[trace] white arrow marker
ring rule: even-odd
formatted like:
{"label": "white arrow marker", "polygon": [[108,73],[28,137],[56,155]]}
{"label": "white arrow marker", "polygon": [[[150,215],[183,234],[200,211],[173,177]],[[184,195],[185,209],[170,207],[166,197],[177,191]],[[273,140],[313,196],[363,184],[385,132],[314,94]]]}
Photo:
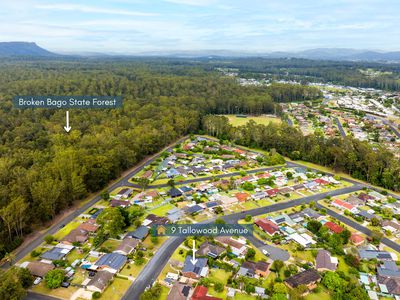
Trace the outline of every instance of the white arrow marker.
{"label": "white arrow marker", "polygon": [[69,125],[69,111],[66,111],[66,126],[64,126],[65,131],[68,132],[72,129],[71,128]]}
{"label": "white arrow marker", "polygon": [[194,239],[193,241],[193,246],[192,253],[193,251],[193,256],[191,260],[191,262],[194,266],[196,264],[198,260],[195,258],[196,248],[196,243]]}

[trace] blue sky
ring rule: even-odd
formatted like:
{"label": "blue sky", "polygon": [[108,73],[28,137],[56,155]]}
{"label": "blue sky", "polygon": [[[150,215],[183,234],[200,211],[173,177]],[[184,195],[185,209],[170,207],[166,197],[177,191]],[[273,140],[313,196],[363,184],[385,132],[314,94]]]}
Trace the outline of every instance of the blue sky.
{"label": "blue sky", "polygon": [[79,52],[88,51],[131,54],[152,51],[224,49],[228,50],[252,52],[291,51],[324,47],[331,47],[383,50],[400,50],[400,0],[243,0],[116,0],[112,1],[90,0],[83,1],[65,0],[58,1],[20,0],[16,1],[0,0],[0,41],[32,41],[49,50],[59,52]]}

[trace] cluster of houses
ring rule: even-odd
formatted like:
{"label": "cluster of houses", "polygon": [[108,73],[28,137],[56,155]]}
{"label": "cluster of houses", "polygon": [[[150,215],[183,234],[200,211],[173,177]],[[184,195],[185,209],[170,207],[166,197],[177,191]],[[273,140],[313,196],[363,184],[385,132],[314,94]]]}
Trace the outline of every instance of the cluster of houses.
{"label": "cluster of houses", "polygon": [[400,210],[400,201],[388,201],[388,197],[375,191],[370,191],[368,192],[362,192],[358,194],[349,195],[345,200],[337,199],[332,200],[331,205],[344,212],[347,211],[353,215],[360,218],[368,224],[373,219],[377,219],[382,229],[386,232],[390,232],[393,236],[400,237],[400,223],[395,219],[384,219],[380,214],[376,213],[377,208],[380,210],[386,208],[394,214],[399,214]]}
{"label": "cluster of houses", "polygon": [[[245,260],[245,256],[249,247],[244,238],[237,238],[220,236],[211,241],[204,241],[196,252],[196,262],[191,255],[187,255],[183,263],[178,261],[170,260],[170,264],[182,271],[175,273],[168,273],[162,283],[170,289],[167,300],[184,299],[200,299],[205,300],[220,299],[207,294],[207,288],[197,284],[199,280],[208,276],[211,268],[214,266],[208,266],[208,258],[212,258],[218,260],[229,249],[231,255],[239,259],[237,260],[228,258],[228,256],[224,256],[223,261],[232,266],[234,271],[234,277],[238,278],[244,276],[251,278],[266,278],[269,274],[270,263],[265,261],[257,261]],[[265,295],[265,288],[260,287],[256,287],[255,295]],[[232,297],[236,294],[236,289],[228,288],[228,296]],[[244,261],[242,263],[238,262],[240,258]],[[201,288],[201,293],[198,292]]]}
{"label": "cluster of houses", "polygon": [[[385,113],[388,110],[377,101],[352,95],[341,96],[337,97],[329,91],[325,91],[325,96],[329,95],[328,100],[337,99],[333,102],[336,107],[343,108],[346,110],[327,107],[325,102],[322,106],[309,106],[302,103],[292,103],[282,105],[285,113],[289,115],[291,119],[290,123],[295,123],[305,135],[312,133],[318,128],[328,137],[338,136],[340,132],[344,136],[350,134],[360,141],[368,141],[373,144],[379,143],[384,145],[396,155],[400,155],[400,130],[396,125],[385,119],[386,113],[380,114],[378,110],[382,108]],[[358,116],[352,110],[367,112],[364,116]],[[320,112],[322,107],[325,113]]]}
{"label": "cluster of houses", "polygon": [[[62,284],[67,287],[74,275],[77,267],[87,272],[87,277],[80,285],[90,292],[103,292],[111,282],[115,275],[119,273],[129,260],[128,256],[134,253],[140,246],[142,242],[149,234],[150,230],[153,225],[165,225],[171,221],[167,218],[150,214],[144,220],[141,226],[132,231],[126,233],[115,250],[110,253],[105,253],[92,250],[82,259],[77,259],[64,269],[67,281]],[[96,223],[96,218],[98,215],[98,210],[91,217],[72,230],[54,246],[48,246],[49,249],[41,254],[38,260],[29,262],[25,262],[20,266],[28,269],[33,276],[37,277],[36,283],[39,283],[42,278],[51,270],[55,269],[60,261],[65,261],[68,254],[75,249],[82,254],[82,246],[87,242],[89,237],[94,235],[99,227]]]}
{"label": "cluster of houses", "polygon": [[[196,214],[205,211],[214,212],[218,206],[225,210],[234,205],[250,201],[256,201],[266,199],[272,199],[277,196],[290,196],[291,193],[306,191],[318,192],[322,188],[339,184],[340,182],[336,180],[331,176],[322,176],[318,177],[314,174],[317,178],[308,178],[306,169],[300,168],[295,168],[283,171],[259,172],[261,173],[247,175],[237,179],[232,182],[227,179],[221,179],[217,181],[209,182],[202,182],[194,186],[181,186],[171,188],[167,193],[172,199],[180,197],[189,202],[183,210],[175,209],[171,212],[168,212],[168,218],[174,221],[183,216],[183,213],[189,214]],[[272,186],[259,184],[259,179],[270,178]],[[252,191],[247,191],[241,187],[246,183],[251,183],[254,188]],[[289,179],[287,176],[288,172],[297,183],[290,186],[288,185]],[[207,198],[207,202],[201,203],[197,203],[193,200],[195,196],[198,200],[203,197]],[[233,188],[230,192],[228,187]]]}
{"label": "cluster of houses", "polygon": [[396,299],[400,299],[400,270],[396,262],[398,258],[394,253],[389,252],[377,249],[372,246],[368,246],[359,250],[359,257],[363,260],[370,260],[372,259],[377,262],[376,272],[375,274],[365,273],[360,273],[360,283],[363,284],[371,300],[377,300],[383,297],[391,297]]}
{"label": "cluster of houses", "polygon": [[[333,233],[341,233],[345,228],[333,222],[329,221],[327,217],[320,214],[316,211],[310,208],[306,208],[301,211],[288,214],[283,213],[279,215],[262,218],[255,220],[255,224],[261,231],[265,232],[268,236],[273,237],[278,234],[281,238],[279,242],[284,244],[290,242],[294,242],[305,248],[309,248],[316,243],[312,233],[306,229],[307,219],[311,219],[319,221]],[[355,245],[358,246],[364,243],[365,239],[359,234],[353,233],[349,240]]]}
{"label": "cluster of houses", "polygon": [[284,112],[290,116],[290,118],[294,119],[296,124],[305,135],[313,133],[316,129],[320,129],[326,136],[331,137],[338,136],[339,134],[337,124],[332,116],[326,116],[320,113],[317,109],[313,107],[307,106],[303,103],[292,103],[288,104],[282,104]]}
{"label": "cluster of houses", "polygon": [[154,172],[149,170],[141,176],[154,179],[167,178],[173,179],[182,176],[183,178],[196,177],[203,175],[210,175],[217,172],[227,172],[235,168],[258,165],[257,158],[262,156],[262,154],[244,150],[226,145],[221,145],[217,142],[201,137],[198,137],[182,145],[181,151],[170,151],[168,156],[162,159],[159,165],[155,168]]}

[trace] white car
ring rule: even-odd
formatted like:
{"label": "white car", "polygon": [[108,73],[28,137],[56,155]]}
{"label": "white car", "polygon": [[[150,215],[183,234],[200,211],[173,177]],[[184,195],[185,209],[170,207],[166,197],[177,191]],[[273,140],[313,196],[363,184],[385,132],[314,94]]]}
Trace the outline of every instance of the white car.
{"label": "white car", "polygon": [[40,277],[38,277],[34,280],[33,284],[35,285],[39,284],[42,280]]}
{"label": "white car", "polygon": [[270,254],[267,250],[263,249],[265,250],[262,250],[263,254],[267,256],[270,256]]}

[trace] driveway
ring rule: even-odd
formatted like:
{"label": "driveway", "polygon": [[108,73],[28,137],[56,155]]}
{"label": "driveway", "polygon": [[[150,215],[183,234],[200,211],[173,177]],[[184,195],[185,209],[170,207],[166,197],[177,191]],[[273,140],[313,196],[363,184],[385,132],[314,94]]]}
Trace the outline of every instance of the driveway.
{"label": "driveway", "polygon": [[289,252],[287,251],[271,245],[265,244],[265,243],[254,236],[250,236],[246,237],[251,243],[261,251],[263,250],[267,250],[268,251],[270,255],[268,256],[273,260],[278,260],[285,261],[289,260],[290,256]]}

